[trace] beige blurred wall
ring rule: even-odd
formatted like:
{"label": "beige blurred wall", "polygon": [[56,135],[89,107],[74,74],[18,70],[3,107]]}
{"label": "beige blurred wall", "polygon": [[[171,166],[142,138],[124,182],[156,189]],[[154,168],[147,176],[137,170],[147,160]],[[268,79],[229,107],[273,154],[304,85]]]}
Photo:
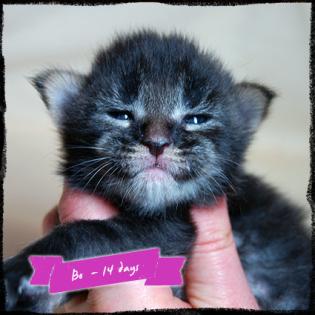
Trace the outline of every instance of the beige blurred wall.
{"label": "beige blurred wall", "polygon": [[41,235],[41,222],[44,215],[58,200],[62,187],[62,179],[55,175],[57,160],[57,134],[42,103],[27,78],[47,66],[68,66],[87,72],[93,55],[98,47],[107,43],[117,32],[149,27],[165,32],[177,30],[196,38],[203,47],[214,51],[234,73],[237,79],[255,80],[274,88],[279,94],[273,105],[269,118],[261,127],[249,152],[248,159],[248,169],[260,175],[305,208],[309,215],[310,210],[306,197],[306,193],[309,177],[309,128],[310,120],[309,77],[310,4],[270,4],[222,7],[173,6],[155,3],[138,3],[109,6],[13,5],[4,5],[3,53],[5,58],[5,80],[7,156],[7,169],[4,186],[4,256],[10,256],[27,244]]}

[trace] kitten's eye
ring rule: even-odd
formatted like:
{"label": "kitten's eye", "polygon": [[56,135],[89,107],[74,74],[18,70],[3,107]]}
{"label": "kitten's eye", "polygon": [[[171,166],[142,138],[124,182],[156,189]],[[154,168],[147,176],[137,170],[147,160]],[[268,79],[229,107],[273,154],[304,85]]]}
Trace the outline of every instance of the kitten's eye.
{"label": "kitten's eye", "polygon": [[198,125],[207,122],[210,118],[209,116],[205,115],[189,115],[184,118],[184,122],[187,124],[194,125]]}
{"label": "kitten's eye", "polygon": [[118,120],[123,120],[127,121],[128,120],[132,120],[133,118],[132,114],[130,112],[126,111],[112,111],[108,113],[110,114],[109,115],[114,118]]}

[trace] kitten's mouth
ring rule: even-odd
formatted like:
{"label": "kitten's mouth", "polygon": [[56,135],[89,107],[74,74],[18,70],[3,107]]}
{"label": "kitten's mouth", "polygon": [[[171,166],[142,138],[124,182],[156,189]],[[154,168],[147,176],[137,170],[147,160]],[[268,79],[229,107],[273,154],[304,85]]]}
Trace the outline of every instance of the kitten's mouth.
{"label": "kitten's mouth", "polygon": [[146,181],[175,181],[179,181],[186,180],[187,174],[187,163],[184,168],[182,160],[181,162],[178,158],[170,156],[164,156],[155,157],[151,155],[137,156],[137,157],[134,161],[136,167],[138,168],[135,173],[134,177],[140,176]]}
{"label": "kitten's mouth", "polygon": [[171,173],[166,166],[156,161],[153,163],[148,164],[150,165],[143,165],[136,173],[133,177],[137,177],[139,176],[146,180],[151,181],[160,181],[169,179],[173,177]]}
{"label": "kitten's mouth", "polygon": [[150,167],[149,168],[149,169],[154,168],[160,169],[165,171],[165,166],[163,166],[157,159],[154,164]]}
{"label": "kitten's mouth", "polygon": [[167,170],[157,163],[153,165],[153,166],[145,168],[142,172],[148,180],[164,180],[168,178],[172,177],[172,176]]}

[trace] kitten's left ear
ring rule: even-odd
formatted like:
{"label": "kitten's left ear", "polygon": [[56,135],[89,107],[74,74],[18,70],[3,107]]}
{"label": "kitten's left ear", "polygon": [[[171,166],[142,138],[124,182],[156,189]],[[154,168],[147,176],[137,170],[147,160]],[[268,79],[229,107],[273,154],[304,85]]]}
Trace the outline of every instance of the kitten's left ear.
{"label": "kitten's left ear", "polygon": [[246,82],[242,82],[235,85],[237,95],[239,99],[240,103],[240,113],[240,118],[244,126],[245,126],[252,132],[256,131],[261,122],[266,116],[268,112],[271,103],[273,99],[276,95],[276,93],[270,89],[262,85],[256,83]]}
{"label": "kitten's left ear", "polygon": [[55,69],[49,69],[39,73],[36,77],[31,78],[31,82],[37,90],[48,109],[56,125],[60,126],[61,122],[64,112],[65,107],[72,99],[78,95],[84,79],[84,76],[78,73],[72,71]]}

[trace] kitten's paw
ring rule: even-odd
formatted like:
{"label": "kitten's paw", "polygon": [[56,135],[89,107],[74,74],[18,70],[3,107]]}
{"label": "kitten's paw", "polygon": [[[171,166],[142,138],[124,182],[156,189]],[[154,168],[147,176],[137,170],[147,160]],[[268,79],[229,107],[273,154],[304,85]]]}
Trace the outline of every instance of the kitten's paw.
{"label": "kitten's paw", "polygon": [[48,293],[48,287],[42,286],[34,286],[29,283],[32,273],[32,269],[27,259],[20,256],[15,256],[4,262],[4,280],[6,297],[5,306],[6,311],[12,311],[21,310],[26,311],[41,312],[45,313],[53,311],[54,307],[60,303],[62,298],[60,295],[52,295]]}
{"label": "kitten's paw", "polygon": [[183,300],[183,301],[187,301],[187,299],[185,291],[184,286],[172,286],[171,288],[174,296],[175,296]]}
{"label": "kitten's paw", "polygon": [[26,277],[30,277],[30,270],[25,265],[26,261],[23,265],[22,259],[17,256],[10,258],[3,263],[4,280],[6,301],[5,299],[5,310],[15,310],[18,303],[19,297],[22,291],[22,282],[21,284],[22,279]]}

